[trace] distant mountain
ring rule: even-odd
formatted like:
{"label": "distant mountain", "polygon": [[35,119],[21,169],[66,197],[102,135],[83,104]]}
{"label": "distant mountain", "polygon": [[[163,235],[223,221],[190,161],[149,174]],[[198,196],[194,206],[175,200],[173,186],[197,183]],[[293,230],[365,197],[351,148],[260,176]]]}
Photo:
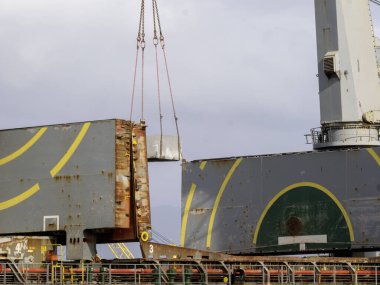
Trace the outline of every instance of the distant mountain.
{"label": "distant mountain", "polygon": [[[166,206],[157,206],[152,208],[152,226],[153,232],[157,232],[168,239],[174,243],[178,245],[180,242],[181,220],[181,208],[174,206],[168,205]],[[153,238],[159,240],[159,237],[153,234]]]}
{"label": "distant mountain", "polygon": [[[155,242],[159,242],[164,243],[164,240],[167,239],[174,243],[178,245],[180,241],[181,219],[181,208],[169,205],[164,206],[156,206],[152,207],[151,211],[153,236]],[[97,245],[98,253],[102,258],[107,259],[114,259],[113,255],[107,245]],[[127,245],[130,250],[136,258],[141,257],[141,253],[140,248],[138,243],[128,243]]]}

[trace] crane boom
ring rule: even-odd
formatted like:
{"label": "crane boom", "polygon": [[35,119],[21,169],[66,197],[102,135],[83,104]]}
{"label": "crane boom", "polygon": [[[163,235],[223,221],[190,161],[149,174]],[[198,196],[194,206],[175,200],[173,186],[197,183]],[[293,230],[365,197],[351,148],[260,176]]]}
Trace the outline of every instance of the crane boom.
{"label": "crane boom", "polygon": [[[372,24],[371,14],[368,0],[349,1],[345,0],[315,0],[317,39],[319,88],[321,124],[321,130],[312,129],[312,136],[315,149],[336,147],[363,146],[380,146],[379,136],[380,122],[380,90],[378,64],[375,47],[375,39]],[[371,2],[380,2],[376,0]]]}

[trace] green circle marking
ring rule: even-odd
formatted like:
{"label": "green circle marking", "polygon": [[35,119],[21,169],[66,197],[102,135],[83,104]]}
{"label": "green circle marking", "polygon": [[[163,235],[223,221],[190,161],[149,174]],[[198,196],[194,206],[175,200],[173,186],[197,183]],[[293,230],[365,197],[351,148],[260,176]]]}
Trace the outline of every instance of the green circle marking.
{"label": "green circle marking", "polygon": [[276,249],[279,245],[279,237],[306,236],[327,235],[327,244],[309,244],[309,248],[315,247],[324,248],[335,248],[346,247],[351,241],[350,229],[351,226],[344,209],[337,199],[329,192],[324,191],[320,188],[313,187],[312,183],[300,183],[298,187],[290,188],[277,196],[271,202],[264,212],[261,220],[259,224],[258,232],[256,236],[256,244],[257,248],[265,248]]}

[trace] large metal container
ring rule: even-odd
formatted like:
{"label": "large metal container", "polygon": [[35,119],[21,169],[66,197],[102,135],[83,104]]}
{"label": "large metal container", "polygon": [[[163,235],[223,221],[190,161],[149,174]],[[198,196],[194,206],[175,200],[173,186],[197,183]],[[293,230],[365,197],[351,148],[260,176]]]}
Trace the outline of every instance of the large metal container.
{"label": "large metal container", "polygon": [[122,241],[137,241],[141,234],[150,229],[150,210],[145,126],[121,120],[98,121],[0,131],[0,235],[53,235],[57,237],[58,243],[67,245],[67,258],[72,259],[89,259],[95,255],[95,243]]}
{"label": "large metal container", "polygon": [[380,148],[306,152],[219,159],[187,162],[183,164],[182,205],[182,228],[181,243],[187,247],[235,253],[287,252],[339,250],[377,250],[380,246]]}

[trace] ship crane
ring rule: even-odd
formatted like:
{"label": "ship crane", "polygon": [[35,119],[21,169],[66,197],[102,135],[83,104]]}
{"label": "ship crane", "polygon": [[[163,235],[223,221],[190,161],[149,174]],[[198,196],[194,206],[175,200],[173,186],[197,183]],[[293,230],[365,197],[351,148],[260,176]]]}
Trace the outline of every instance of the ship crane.
{"label": "ship crane", "polygon": [[[25,170],[28,161],[33,171],[42,165],[43,173],[33,172],[27,176],[42,181],[22,194],[1,203],[0,234],[25,233],[26,230],[41,235],[53,234],[67,245],[68,258],[81,262],[50,261],[42,264],[17,263],[0,252],[0,281],[4,284],[164,284],[299,284],[378,284],[380,269],[379,258],[284,257],[250,256],[265,254],[325,253],[344,255],[364,255],[366,251],[380,250],[379,231],[379,192],[380,150],[379,146],[380,112],[379,71],[375,48],[375,42],[368,0],[315,0],[318,50],[318,71],[320,92],[321,128],[312,132],[314,148],[322,151],[206,160],[190,162],[183,161],[183,197],[182,244],[192,249],[146,242],[141,244],[146,259],[109,261],[97,264],[82,262],[95,251],[95,242],[135,240],[149,239],[150,215],[145,125],[119,120],[112,120],[43,127],[37,133],[36,128],[2,131],[0,135],[12,142],[25,134],[36,133],[32,139],[20,150],[0,160],[0,166],[14,161],[16,169]],[[36,159],[21,161],[14,160],[37,142],[49,127],[51,138],[41,142],[37,154],[44,153],[46,159],[40,162]],[[4,171],[0,175],[3,195],[14,194],[8,180],[23,184],[24,179],[15,178]],[[59,139],[71,131],[75,139],[71,146],[61,143]],[[76,167],[64,167],[74,154]],[[53,165],[49,175],[45,170],[46,160]],[[56,152],[65,154],[56,164]],[[20,218],[20,211],[29,213]],[[231,256],[224,253],[247,256]],[[146,42],[140,41],[141,49]],[[378,0],[369,0],[379,5]]]}
{"label": "ship crane", "polygon": [[320,110],[320,128],[312,129],[309,137],[315,151],[195,160],[183,163],[182,182],[182,244],[186,247],[236,254],[262,254],[329,253],[341,256],[374,256],[380,253],[379,223],[380,197],[379,179],[380,163],[380,93],[378,51],[372,23],[370,3],[380,4],[380,0],[314,0],[315,8]]}
{"label": "ship crane", "polygon": [[[318,70],[321,127],[317,129],[311,129],[311,135],[314,149],[319,149],[339,147],[380,146],[379,132],[380,128],[380,90],[378,60],[375,48],[375,40],[369,4],[368,0],[349,1],[345,0],[315,0],[315,7],[317,38]],[[374,3],[380,4],[379,0],[370,0]]]}

